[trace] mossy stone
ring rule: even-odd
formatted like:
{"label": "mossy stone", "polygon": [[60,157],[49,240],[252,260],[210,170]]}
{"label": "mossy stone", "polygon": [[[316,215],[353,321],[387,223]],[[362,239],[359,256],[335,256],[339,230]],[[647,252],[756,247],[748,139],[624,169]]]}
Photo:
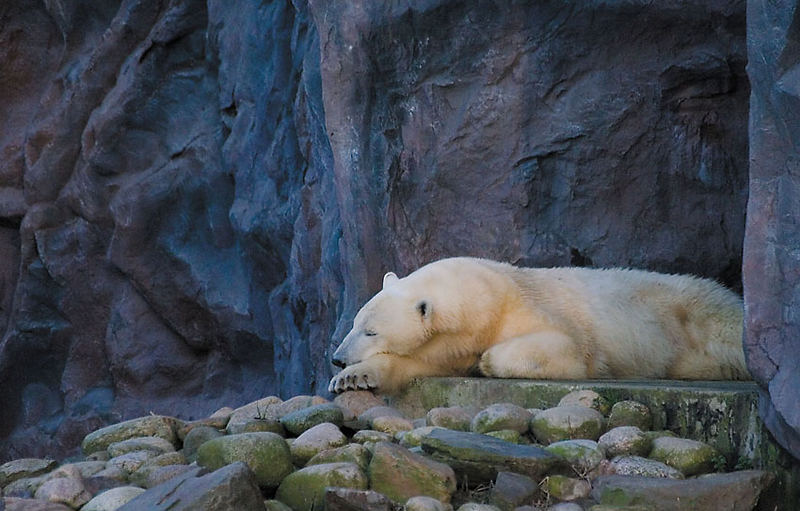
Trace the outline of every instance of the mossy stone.
{"label": "mossy stone", "polygon": [[245,462],[255,475],[257,483],[261,488],[270,489],[276,488],[286,476],[292,472],[293,468],[290,451],[282,436],[268,432],[257,432],[255,433],[244,433],[219,437],[206,442],[199,447],[197,453],[197,461],[199,465],[214,470],[238,461]]}
{"label": "mossy stone", "polygon": [[289,475],[282,481],[276,493],[276,499],[287,505],[294,511],[307,511],[320,510],[324,508],[325,488],[330,487],[343,487],[364,490],[368,488],[369,484],[367,477],[355,463],[329,463],[324,464],[308,466]]}

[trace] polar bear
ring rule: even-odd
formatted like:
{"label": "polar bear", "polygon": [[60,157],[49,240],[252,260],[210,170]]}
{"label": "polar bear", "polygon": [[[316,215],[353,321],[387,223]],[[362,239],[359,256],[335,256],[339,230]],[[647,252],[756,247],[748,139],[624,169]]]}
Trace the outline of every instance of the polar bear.
{"label": "polar bear", "polygon": [[545,379],[630,378],[713,379],[749,379],[742,347],[743,303],[737,295],[713,281],[684,275],[669,275],[630,269],[523,268],[483,259],[461,257],[435,261],[400,279],[393,272],[385,275],[382,289],[355,315],[353,327],[333,355],[333,363],[344,368],[329,383],[330,392],[370,388],[385,393],[394,393],[415,377],[467,375],[477,366],[482,374],[490,377]]}

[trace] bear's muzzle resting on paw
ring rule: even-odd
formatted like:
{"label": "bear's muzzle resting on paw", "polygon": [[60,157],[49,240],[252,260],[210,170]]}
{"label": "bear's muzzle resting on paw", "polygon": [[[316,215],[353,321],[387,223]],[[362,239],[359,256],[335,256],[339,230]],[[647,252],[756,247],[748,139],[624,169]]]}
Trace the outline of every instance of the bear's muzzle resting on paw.
{"label": "bear's muzzle resting on paw", "polygon": [[742,345],[742,301],[738,296],[713,281],[682,275],[668,275],[629,269],[523,268],[476,258],[450,258],[431,263],[401,279],[391,272],[384,277],[383,289],[364,305],[354,318],[353,327],[333,355],[334,364],[343,368],[330,382],[329,391],[372,389],[392,394],[415,377],[465,375],[478,364],[483,375],[495,377],[549,379],[618,378],[748,379]]}

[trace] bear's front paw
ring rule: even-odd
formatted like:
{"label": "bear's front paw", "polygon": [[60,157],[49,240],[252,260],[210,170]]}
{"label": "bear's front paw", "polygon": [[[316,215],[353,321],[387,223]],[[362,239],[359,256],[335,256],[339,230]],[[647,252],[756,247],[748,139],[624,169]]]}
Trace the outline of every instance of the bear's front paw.
{"label": "bear's front paw", "polygon": [[367,390],[379,388],[379,379],[377,373],[374,369],[367,367],[363,367],[361,363],[344,369],[332,378],[328,388],[329,392],[340,393],[349,390]]}

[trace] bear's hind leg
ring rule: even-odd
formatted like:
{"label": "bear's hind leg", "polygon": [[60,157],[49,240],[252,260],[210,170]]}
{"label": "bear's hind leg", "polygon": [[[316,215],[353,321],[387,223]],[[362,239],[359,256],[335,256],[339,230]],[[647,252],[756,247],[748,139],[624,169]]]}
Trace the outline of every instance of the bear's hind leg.
{"label": "bear's hind leg", "polygon": [[580,379],[589,377],[587,367],[575,343],[569,336],[557,331],[546,331],[513,338],[492,346],[482,355],[479,366],[483,374],[490,377],[544,379]]}

